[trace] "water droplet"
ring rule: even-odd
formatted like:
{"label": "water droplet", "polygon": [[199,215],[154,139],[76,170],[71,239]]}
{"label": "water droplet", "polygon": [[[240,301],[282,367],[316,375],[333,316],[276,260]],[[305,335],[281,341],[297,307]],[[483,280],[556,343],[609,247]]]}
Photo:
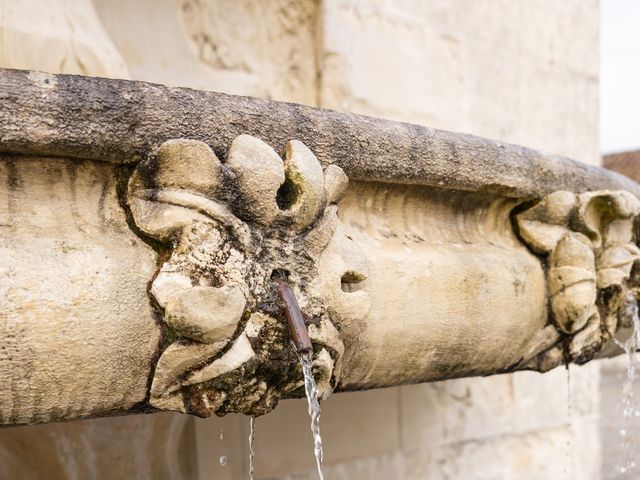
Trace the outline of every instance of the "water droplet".
{"label": "water droplet", "polygon": [[223,431],[222,427],[220,430],[219,439],[222,440],[224,439]]}
{"label": "water droplet", "polygon": [[626,430],[622,429],[619,431],[619,435],[623,437],[626,436],[627,433]]}
{"label": "water droplet", "polygon": [[222,457],[221,455],[219,461],[221,466],[225,466],[227,463],[227,458],[224,454]]}

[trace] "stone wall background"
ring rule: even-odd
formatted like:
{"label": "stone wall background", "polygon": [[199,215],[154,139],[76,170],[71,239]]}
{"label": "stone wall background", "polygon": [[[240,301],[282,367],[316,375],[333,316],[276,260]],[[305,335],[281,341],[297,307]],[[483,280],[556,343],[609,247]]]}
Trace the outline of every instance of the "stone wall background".
{"label": "stone wall background", "polygon": [[[406,121],[481,135],[566,155],[598,165],[598,0],[536,0],[515,2],[508,0],[96,0],[0,0],[0,66],[118,77],[290,101]],[[484,378],[467,379],[333,396],[323,404],[322,425],[327,479],[603,479],[601,417],[614,388],[601,395],[601,363],[595,363],[541,375],[528,372]],[[88,478],[81,472],[99,472],[99,457],[115,454],[123,469],[128,466],[145,475],[154,455],[179,454],[197,463],[200,480],[248,478],[248,418],[236,416],[199,420],[164,414],[159,418],[104,419],[0,431],[0,459],[51,456],[59,478]],[[275,480],[316,478],[305,402],[285,400],[273,414],[257,419],[257,478]],[[98,439],[108,430],[119,449]],[[168,442],[152,432],[172,432]],[[229,458],[225,467],[219,464],[221,454]],[[618,362],[607,371],[619,372]],[[53,471],[36,466],[34,472]]]}

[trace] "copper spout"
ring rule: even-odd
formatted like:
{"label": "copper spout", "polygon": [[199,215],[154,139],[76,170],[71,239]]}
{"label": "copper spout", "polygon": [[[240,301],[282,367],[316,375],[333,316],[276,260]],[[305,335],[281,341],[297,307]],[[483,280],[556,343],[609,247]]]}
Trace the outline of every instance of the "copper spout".
{"label": "copper spout", "polygon": [[288,323],[292,340],[299,354],[300,353],[308,353],[312,351],[312,345],[303,317],[296,299],[293,292],[287,283],[279,279],[274,279],[273,283],[278,296],[284,304],[284,310]]}

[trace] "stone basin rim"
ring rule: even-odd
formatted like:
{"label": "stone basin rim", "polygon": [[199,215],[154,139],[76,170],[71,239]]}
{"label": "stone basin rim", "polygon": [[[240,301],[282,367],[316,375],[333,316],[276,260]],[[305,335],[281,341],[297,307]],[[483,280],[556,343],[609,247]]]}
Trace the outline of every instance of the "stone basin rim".
{"label": "stone basin rim", "polygon": [[0,69],[0,153],[86,159],[123,164],[137,163],[166,140],[173,138],[189,138],[207,143],[223,159],[233,139],[240,134],[254,135],[281,151],[290,139],[299,139],[311,149],[323,165],[337,164],[354,180],[423,185],[455,190],[478,191],[517,199],[538,198],[557,190],[579,192],[608,189],[629,191],[640,198],[640,185],[625,176],[561,156],[468,134],[451,132],[417,125],[289,103],[135,81],[45,73],[33,71]]}

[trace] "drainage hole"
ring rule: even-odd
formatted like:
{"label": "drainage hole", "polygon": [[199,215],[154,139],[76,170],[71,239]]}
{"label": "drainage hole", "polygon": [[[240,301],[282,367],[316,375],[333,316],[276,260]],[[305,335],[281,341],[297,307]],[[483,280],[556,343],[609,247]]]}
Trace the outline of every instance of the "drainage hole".
{"label": "drainage hole", "polygon": [[349,271],[343,274],[341,278],[341,285],[342,291],[347,292],[354,292],[363,289],[363,284],[366,279],[364,275],[357,272]]}

